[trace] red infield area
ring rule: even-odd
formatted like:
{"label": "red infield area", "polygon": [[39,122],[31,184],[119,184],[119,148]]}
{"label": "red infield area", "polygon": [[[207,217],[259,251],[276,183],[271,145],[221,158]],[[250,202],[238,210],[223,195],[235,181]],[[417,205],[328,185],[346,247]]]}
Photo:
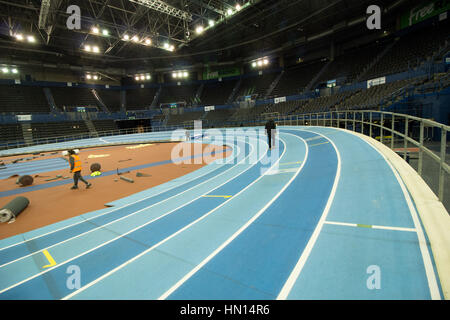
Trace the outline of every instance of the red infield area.
{"label": "red infield area", "polygon": [[[80,181],[78,190],[71,190],[73,183],[73,175],[70,171],[68,161],[63,159],[61,152],[55,153],[49,152],[37,155],[24,155],[0,158],[7,167],[24,163],[29,170],[35,164],[36,171],[28,173],[34,180],[31,186],[22,187],[16,184],[17,178],[21,174],[19,168],[16,174],[11,170],[11,176],[0,179],[0,208],[18,196],[23,196],[30,200],[29,206],[19,215],[14,223],[6,223],[0,224],[0,239],[23,233],[72,217],[103,208],[108,203],[172,180],[196,170],[220,157],[228,156],[231,151],[222,146],[202,145],[202,150],[189,143],[187,148],[191,148],[191,154],[194,159],[202,158],[201,164],[194,160],[189,163],[175,163],[171,161],[172,150],[178,143],[157,143],[153,144],[127,145],[105,147],[99,147],[80,150],[79,155],[83,164],[82,174],[92,185],[91,189],[86,189],[85,184]],[[43,160],[59,161],[59,167],[64,169],[44,171],[39,165]],[[103,174],[95,177],[90,177],[91,172],[90,167],[94,163],[99,163]],[[133,183],[122,180],[120,176],[132,179]],[[133,167],[151,165],[145,168],[136,169]],[[8,196],[8,191],[16,194]],[[56,187],[54,181],[60,181]],[[16,159],[24,159],[16,163]],[[66,169],[64,161],[68,164]],[[122,174],[117,175],[117,171]]]}

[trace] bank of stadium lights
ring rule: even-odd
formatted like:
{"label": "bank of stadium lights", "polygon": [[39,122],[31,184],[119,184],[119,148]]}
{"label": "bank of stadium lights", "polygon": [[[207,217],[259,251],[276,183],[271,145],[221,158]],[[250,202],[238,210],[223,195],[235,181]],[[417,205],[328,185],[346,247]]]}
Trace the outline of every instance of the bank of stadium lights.
{"label": "bank of stadium lights", "polygon": [[93,26],[91,29],[91,33],[95,35],[99,35],[99,36],[101,35],[107,37],[109,36],[109,30],[105,29],[101,29],[97,26]]}
{"label": "bank of stadium lights", "polygon": [[100,78],[97,74],[93,74],[87,73],[86,75],[86,79],[88,80],[92,80],[96,81],[100,79]]}
{"label": "bank of stadium lights", "polygon": [[183,71],[172,72],[172,77],[175,79],[179,79],[188,78],[189,74],[187,73],[189,72]]}
{"label": "bank of stadium lights", "polygon": [[147,81],[151,80],[151,75],[149,74],[137,74],[139,75],[135,75],[134,78],[137,81]]}
{"label": "bank of stadium lights", "polygon": [[29,43],[34,43],[36,42],[36,38],[32,35],[24,35],[20,33],[19,33],[15,35],[15,37],[18,41],[25,42],[25,41]]}
{"label": "bank of stadium lights", "polygon": [[85,45],[83,49],[84,49],[84,51],[91,53],[100,53],[100,48],[98,46],[94,45],[88,45],[90,44],[86,45]]}
{"label": "bank of stadium lights", "polygon": [[253,68],[257,68],[258,66],[260,68],[268,65],[269,64],[269,60],[266,58],[262,59],[260,59],[256,61],[253,61],[251,65],[252,65]]}
{"label": "bank of stadium lights", "polygon": [[18,69],[14,67],[3,66],[1,69],[1,70],[3,74],[7,74],[11,73],[14,74],[18,74]]}

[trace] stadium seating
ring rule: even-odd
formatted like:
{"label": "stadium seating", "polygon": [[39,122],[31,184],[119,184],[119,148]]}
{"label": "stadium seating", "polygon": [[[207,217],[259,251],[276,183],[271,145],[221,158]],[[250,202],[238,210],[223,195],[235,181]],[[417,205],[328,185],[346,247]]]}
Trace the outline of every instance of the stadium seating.
{"label": "stadium seating", "polygon": [[115,112],[120,111],[120,91],[118,90],[96,89],[99,96],[110,112]]}
{"label": "stadium seating", "polygon": [[236,86],[237,80],[229,80],[227,81],[216,82],[206,83],[204,86],[200,100],[200,105],[222,105],[226,103],[234,88]]}
{"label": "stadium seating", "polygon": [[196,92],[198,88],[198,85],[186,84],[180,85],[173,85],[163,86],[159,99],[159,103],[168,103],[185,102],[187,106],[192,106]]}
{"label": "stadium seating", "polygon": [[243,78],[242,82],[238,91],[236,95],[236,98],[253,95],[257,96],[259,98],[264,98],[267,91],[272,83],[279,74],[280,73],[264,73],[261,75],[255,76],[253,77]]}
{"label": "stadium seating", "polygon": [[92,122],[94,126],[96,131],[98,132],[113,131],[118,129],[116,125],[114,120],[93,120]]}
{"label": "stadium seating", "polygon": [[138,89],[131,89],[126,91],[127,106],[126,107],[127,110],[141,110],[148,109],[151,105],[158,90],[158,88],[140,88]]}
{"label": "stadium seating", "polygon": [[20,124],[2,124],[0,127],[0,142],[2,142],[23,141],[23,135],[22,128]]}
{"label": "stadium seating", "polygon": [[181,125],[188,125],[186,124],[192,125],[193,120],[199,120],[202,118],[203,112],[186,112],[182,114],[171,114],[169,117],[167,124],[168,126]]}
{"label": "stadium seating", "polygon": [[0,113],[50,113],[50,108],[47,101],[42,87],[23,86],[15,85],[0,85]]}
{"label": "stadium seating", "polygon": [[321,70],[326,63],[325,61],[313,61],[315,62],[302,63],[296,66],[292,67],[286,69],[280,80],[275,88],[272,93],[272,96],[279,97],[300,94],[304,89],[310,82],[314,76],[316,74]]}
{"label": "stadium seating", "polygon": [[87,106],[97,107],[100,105],[89,88],[67,87],[54,87],[50,88],[56,105],[59,109],[64,110],[69,111],[69,108],[74,107],[89,107]]}
{"label": "stadium seating", "polygon": [[89,130],[86,125],[84,121],[72,122],[40,123],[31,123],[33,139],[42,139],[56,137],[60,137],[74,135],[85,134],[89,134]]}
{"label": "stadium seating", "polygon": [[430,61],[434,54],[436,53],[449,37],[449,29],[448,24],[441,26],[433,25],[423,29],[405,35],[399,38],[396,43],[389,52],[374,65],[365,76],[364,79],[370,79],[411,70],[417,67],[424,61]]}

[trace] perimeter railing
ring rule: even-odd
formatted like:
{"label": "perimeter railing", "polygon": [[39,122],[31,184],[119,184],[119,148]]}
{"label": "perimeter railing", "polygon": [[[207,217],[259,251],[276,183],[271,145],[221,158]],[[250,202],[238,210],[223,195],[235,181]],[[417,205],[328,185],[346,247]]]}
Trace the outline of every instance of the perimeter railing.
{"label": "perimeter railing", "polygon": [[278,125],[313,126],[327,126],[341,128],[361,133],[369,136],[388,146],[404,158],[428,184],[449,211],[450,205],[450,192],[445,193],[446,188],[450,187],[450,172],[449,159],[447,159],[448,141],[450,126],[431,120],[408,115],[382,111],[362,110],[349,110],[286,116],[276,119]]}

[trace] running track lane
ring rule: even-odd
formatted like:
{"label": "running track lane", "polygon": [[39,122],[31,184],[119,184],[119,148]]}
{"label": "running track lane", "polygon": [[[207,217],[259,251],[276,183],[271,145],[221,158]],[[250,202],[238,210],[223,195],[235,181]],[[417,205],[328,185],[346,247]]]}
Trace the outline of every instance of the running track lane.
{"label": "running track lane", "polygon": [[[113,241],[103,245],[95,250],[85,253],[70,261],[70,265],[78,265],[83,271],[83,281],[90,282],[117,266],[167,238],[213,210],[225,200],[222,199],[200,198],[166,216],[147,225],[143,225],[136,230],[126,235],[126,237],[121,236]],[[5,299],[60,299],[71,292],[66,286],[67,272],[68,261],[60,264],[37,276],[3,291],[0,298]],[[222,189],[231,184],[241,187],[259,176],[261,169],[264,165],[260,161],[248,170],[242,173],[216,191],[220,194]]]}
{"label": "running track lane", "polygon": [[[321,216],[330,194],[337,170],[337,157],[333,146],[323,138],[307,141],[309,153],[307,161],[290,184],[278,198],[251,225],[194,275],[177,289],[168,299],[217,299],[224,300],[275,299],[302,252]],[[317,135],[306,132],[297,132],[294,134],[305,139],[316,138]]]}
{"label": "running track lane", "polygon": [[14,246],[10,246],[4,249],[0,249],[0,268],[4,265],[12,261],[47,248],[53,245],[102,226],[116,220],[127,216],[134,212],[142,210],[148,207],[165,200],[178,194],[218,175],[232,167],[232,164],[225,164],[203,176],[161,193],[156,195],[112,210],[106,214],[95,217],[67,228],[52,232],[44,236],[32,239],[19,243]]}
{"label": "running track lane", "polygon": [[[270,204],[272,198],[282,191],[284,186],[288,183],[292,175],[288,172],[280,174],[267,174],[262,176],[247,189],[236,195],[212,215],[160,246],[155,250],[148,252],[104,277],[97,283],[87,285],[82,292],[68,297],[78,299],[94,299],[100,297],[108,299],[117,299],[124,296],[130,299],[156,299],[178,282],[182,278],[193,270],[206,259],[213,256],[220,246],[249,222],[255,214]],[[305,153],[305,145],[299,138],[289,135],[282,135],[286,143],[286,152],[282,157],[278,169],[284,172],[289,165],[304,161]],[[122,290],[117,290],[119,284]],[[133,277],[137,273],[140,277]],[[120,285],[125,283],[129,284],[126,286]]]}
{"label": "running track lane", "polygon": [[[325,134],[335,143],[341,154],[342,160],[342,172],[335,198],[328,215],[324,220],[311,251],[309,257],[305,256],[304,264],[293,279],[292,288],[284,294],[287,299],[399,299],[440,299],[442,292],[436,280],[438,274],[434,271],[430,245],[423,235],[422,227],[414,207],[410,201],[408,192],[402,188],[402,181],[397,179],[395,171],[381,154],[364,140],[348,132],[332,128],[311,127],[302,129]],[[379,268],[381,278],[379,288],[369,289],[366,283],[372,274],[367,271],[371,267]]]}
{"label": "running track lane", "polygon": [[[228,172],[237,171],[241,173],[242,171],[237,164],[215,176],[179,193],[171,198],[167,198],[154,205],[146,207],[140,211],[135,211],[122,218],[110,222],[107,229],[105,224],[96,229],[92,229],[95,233],[86,232],[68,239],[69,243],[56,243],[51,252],[54,254],[58,261],[64,261],[72,256],[78,254],[77,250],[83,252],[83,248],[89,246],[94,247],[115,237],[117,233],[123,233],[127,232],[131,229],[144,223],[151,219],[156,219],[161,216],[161,212],[170,211],[178,206],[177,202],[188,201],[193,197],[197,197],[198,193],[202,194],[211,189],[206,183],[218,183],[222,180],[227,179],[224,175]],[[0,268],[0,288],[6,288],[15,283],[20,281],[28,276],[41,271],[42,261],[42,255],[38,251],[37,254],[25,256],[25,260],[21,259],[13,261],[6,265]],[[35,252],[32,241],[40,237],[35,237],[30,241],[26,241],[25,244],[29,252]],[[71,250],[67,250],[66,245],[72,245]],[[255,147],[252,146],[249,155],[252,154]],[[43,236],[54,233],[53,231]],[[61,229],[64,231],[67,227]],[[62,244],[66,246],[58,246]]]}

